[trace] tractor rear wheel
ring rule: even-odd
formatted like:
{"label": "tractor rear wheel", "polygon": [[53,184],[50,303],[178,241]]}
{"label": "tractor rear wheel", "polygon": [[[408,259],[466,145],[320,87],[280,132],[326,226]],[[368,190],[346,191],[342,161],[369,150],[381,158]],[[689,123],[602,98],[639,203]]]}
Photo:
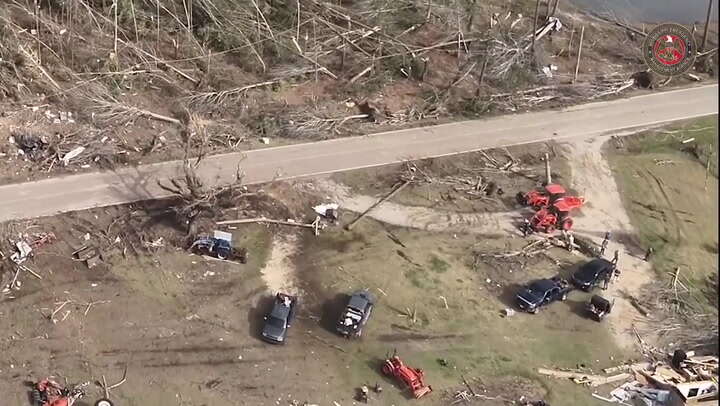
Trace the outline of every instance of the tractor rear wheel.
{"label": "tractor rear wheel", "polygon": [[522,205],[525,206],[528,204],[525,194],[521,192],[518,192],[516,196],[517,202]]}
{"label": "tractor rear wheel", "polygon": [[394,368],[392,364],[388,361],[386,361],[383,366],[382,368],[382,372],[386,375],[392,376],[391,375],[393,374]]}

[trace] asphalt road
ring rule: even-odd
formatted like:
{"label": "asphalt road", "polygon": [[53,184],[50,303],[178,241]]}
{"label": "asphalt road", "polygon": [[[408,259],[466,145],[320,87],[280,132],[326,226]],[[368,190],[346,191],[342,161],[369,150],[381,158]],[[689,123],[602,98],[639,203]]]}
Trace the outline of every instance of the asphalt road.
{"label": "asphalt road", "polygon": [[[206,184],[234,182],[237,167],[240,162],[245,173],[245,183],[250,184],[336,172],[400,162],[404,160],[443,156],[485,149],[573,137],[584,137],[613,134],[621,131],[718,113],[718,85],[704,86],[656,93],[618,100],[581,105],[562,110],[519,114],[369,135],[220,155],[209,157],[203,161],[198,173],[206,180]],[[171,161],[113,171],[79,174],[23,183],[0,186],[0,221],[46,216],[58,213],[164,197],[169,195],[156,182],[181,175],[182,161]]]}

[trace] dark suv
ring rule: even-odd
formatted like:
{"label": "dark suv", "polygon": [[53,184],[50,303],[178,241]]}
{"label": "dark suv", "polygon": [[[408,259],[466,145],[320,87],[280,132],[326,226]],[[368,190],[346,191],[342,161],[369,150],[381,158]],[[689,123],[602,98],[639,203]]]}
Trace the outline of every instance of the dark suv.
{"label": "dark suv", "polygon": [[543,279],[535,281],[524,287],[520,291],[516,296],[516,300],[519,308],[530,313],[534,314],[538,312],[540,308],[558,300],[562,301],[566,300],[568,293],[572,289],[566,280],[559,278],[552,278],[550,279]]}
{"label": "dark suv", "polygon": [[295,315],[297,306],[297,298],[283,293],[278,293],[275,298],[275,301],[271,312],[264,317],[265,323],[262,332],[262,339],[270,343],[277,344],[283,344],[286,339],[288,330]]}
{"label": "dark suv", "polygon": [[572,283],[578,288],[587,292],[591,291],[595,287],[599,285],[604,280],[611,277],[616,267],[612,262],[602,258],[596,258],[580,267],[572,276]]}
{"label": "dark suv", "polygon": [[368,320],[374,307],[375,299],[371,293],[367,290],[361,290],[353,293],[350,297],[348,303],[342,313],[340,318],[337,323],[336,329],[339,334],[345,337],[351,338],[361,336],[363,327]]}

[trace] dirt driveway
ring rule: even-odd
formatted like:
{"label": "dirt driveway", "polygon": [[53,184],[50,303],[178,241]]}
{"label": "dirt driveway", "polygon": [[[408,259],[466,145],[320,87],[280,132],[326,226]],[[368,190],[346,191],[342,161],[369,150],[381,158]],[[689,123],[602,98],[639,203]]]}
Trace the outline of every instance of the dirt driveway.
{"label": "dirt driveway", "polygon": [[581,209],[582,218],[577,224],[576,233],[590,238],[600,244],[606,231],[611,233],[611,239],[605,254],[608,259],[612,258],[614,251],[618,249],[620,254],[618,265],[622,273],[619,280],[601,295],[615,299],[612,317],[607,318],[619,345],[630,349],[638,343],[632,332],[633,321],[642,316],[628,299],[628,295],[637,297],[641,292],[643,286],[651,281],[653,271],[650,265],[640,257],[642,250],[635,242],[636,233],[625,210],[617,185],[606,159],[603,155],[603,144],[609,140],[603,137],[584,140],[577,140],[567,144],[567,156],[571,163],[572,177],[572,188],[585,197],[588,203]]}

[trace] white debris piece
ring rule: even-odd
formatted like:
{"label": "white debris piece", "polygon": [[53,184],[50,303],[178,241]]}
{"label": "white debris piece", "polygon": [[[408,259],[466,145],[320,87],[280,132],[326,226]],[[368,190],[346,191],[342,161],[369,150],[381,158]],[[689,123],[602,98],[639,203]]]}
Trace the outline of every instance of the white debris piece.
{"label": "white debris piece", "polygon": [[339,207],[339,204],[335,203],[324,203],[326,204],[321,204],[313,207],[313,210],[318,214],[325,217],[328,212],[328,210],[333,210],[337,211]]}
{"label": "white debris piece", "polygon": [[562,23],[558,18],[554,17],[549,17],[545,24],[541,27],[535,32],[535,41],[539,40],[551,31],[560,31],[562,28]]}
{"label": "white debris piece", "polygon": [[215,239],[229,241],[227,242],[232,242],[232,234],[230,233],[217,230],[214,230],[213,236]]}
{"label": "white debris piece", "polygon": [[63,156],[62,161],[65,166],[67,166],[68,165],[70,160],[80,155],[85,149],[85,147],[81,146],[72,150]]}
{"label": "white debris piece", "polygon": [[263,138],[260,138],[261,143],[266,144],[266,145],[270,143],[270,138],[266,137],[261,137]]}
{"label": "white debris piece", "polygon": [[548,78],[552,78],[553,76],[553,72],[558,70],[558,67],[555,65],[549,64],[551,65],[544,66],[542,69],[543,74]]}
{"label": "white debris piece", "polygon": [[16,243],[17,252],[11,255],[11,260],[17,264],[24,262],[32,251],[32,247],[28,243],[23,240],[21,240]]}

